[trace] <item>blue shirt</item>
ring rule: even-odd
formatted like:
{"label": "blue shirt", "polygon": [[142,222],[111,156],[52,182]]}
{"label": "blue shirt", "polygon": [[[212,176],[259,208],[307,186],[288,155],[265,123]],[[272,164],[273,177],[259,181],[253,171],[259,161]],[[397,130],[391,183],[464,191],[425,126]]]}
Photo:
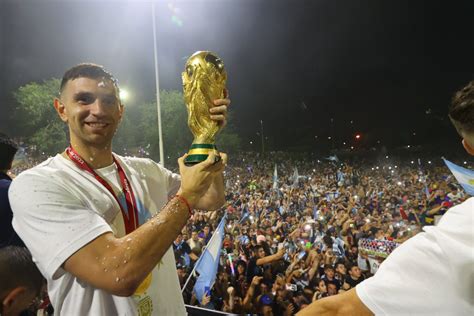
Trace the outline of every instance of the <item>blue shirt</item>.
{"label": "blue shirt", "polygon": [[2,172],[0,172],[0,248],[3,247],[12,245],[13,246],[20,246],[24,247],[24,244],[13,229],[12,225],[12,221],[13,215],[10,205],[8,197],[8,190],[12,180],[9,176]]}

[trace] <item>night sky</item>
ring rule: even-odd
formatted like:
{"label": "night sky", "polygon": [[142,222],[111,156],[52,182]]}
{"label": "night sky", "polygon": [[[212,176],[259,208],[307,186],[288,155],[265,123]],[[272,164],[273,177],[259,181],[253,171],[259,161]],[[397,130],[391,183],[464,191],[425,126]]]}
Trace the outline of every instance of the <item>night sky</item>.
{"label": "night sky", "polygon": [[[447,108],[452,94],[474,77],[474,1],[361,1],[233,0],[157,1],[157,3],[158,51],[161,89],[181,89],[181,74],[186,58],[197,50],[213,50],[224,60],[228,74],[228,86],[232,100],[233,124],[245,143],[259,144],[260,120],[263,120],[267,146],[274,149],[308,148],[317,150],[330,144],[335,147],[350,146],[356,133],[361,133],[365,146],[379,144],[394,147],[410,144],[459,144],[458,139],[447,118]],[[133,95],[130,104],[153,100],[155,92],[151,1],[64,1],[0,0],[0,130],[12,134],[3,128],[13,107],[11,92],[18,87],[31,81],[61,76],[65,70],[76,63],[89,61],[105,65]]]}

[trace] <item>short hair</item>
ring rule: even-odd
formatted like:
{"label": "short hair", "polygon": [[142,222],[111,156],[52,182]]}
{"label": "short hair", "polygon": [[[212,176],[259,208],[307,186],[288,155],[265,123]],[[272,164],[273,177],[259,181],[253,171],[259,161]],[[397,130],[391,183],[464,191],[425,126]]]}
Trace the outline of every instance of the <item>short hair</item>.
{"label": "short hair", "polygon": [[358,265],[353,263],[349,265],[347,271],[351,271],[354,267],[357,267],[358,269]]}
{"label": "short hair", "polygon": [[60,86],[60,95],[68,81],[71,81],[78,78],[101,79],[106,79],[111,81],[119,92],[118,80],[110,73],[103,66],[92,63],[81,63],[69,69],[64,73]]}
{"label": "short hair", "polygon": [[324,270],[330,270],[328,269],[335,270],[333,266],[334,265],[329,264],[325,264],[324,266]]}
{"label": "short hair", "polygon": [[27,248],[15,246],[8,246],[0,249],[0,292],[9,291],[19,286],[24,286],[34,291],[38,295],[43,285],[44,279],[40,272],[32,260],[32,256]]}
{"label": "short hair", "polygon": [[461,136],[465,133],[474,134],[474,81],[470,81],[467,85],[457,92],[454,95],[452,99],[448,114],[451,121]]}
{"label": "short hair", "polygon": [[10,138],[7,135],[0,133],[0,170],[6,170],[10,169],[12,163],[15,155],[18,149],[18,147],[16,143]]}

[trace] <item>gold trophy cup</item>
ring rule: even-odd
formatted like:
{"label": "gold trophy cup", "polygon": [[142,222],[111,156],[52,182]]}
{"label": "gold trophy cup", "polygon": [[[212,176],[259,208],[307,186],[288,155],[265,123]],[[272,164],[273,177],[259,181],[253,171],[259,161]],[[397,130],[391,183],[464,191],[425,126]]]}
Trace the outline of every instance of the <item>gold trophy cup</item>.
{"label": "gold trophy cup", "polygon": [[214,106],[213,100],[225,98],[225,88],[227,76],[222,60],[215,54],[209,51],[197,51],[186,61],[185,70],[182,74],[183,87],[184,97],[188,113],[188,125],[194,137],[194,139],[185,161],[185,165],[193,165],[205,160],[211,152],[215,152],[217,156],[216,161],[221,160],[215,144],[215,136],[219,131],[219,127],[216,121],[211,120],[209,109]]}

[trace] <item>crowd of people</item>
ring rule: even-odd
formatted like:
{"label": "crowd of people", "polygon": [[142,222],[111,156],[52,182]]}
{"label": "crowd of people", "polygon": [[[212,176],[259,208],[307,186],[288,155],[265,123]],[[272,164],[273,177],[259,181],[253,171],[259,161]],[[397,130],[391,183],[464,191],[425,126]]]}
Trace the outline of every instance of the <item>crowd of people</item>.
{"label": "crowd of people", "polygon": [[[61,82],[59,97],[54,99],[54,107],[69,129],[70,145],[61,153],[36,166],[30,155],[24,153],[16,167],[12,163],[19,146],[0,134],[0,177],[2,240],[0,256],[0,276],[9,282],[0,282],[0,314],[17,315],[31,304],[31,299],[46,291],[49,298],[41,302],[43,312],[70,315],[183,315],[187,314],[185,303],[228,313],[273,315],[314,314],[373,315],[433,310],[433,306],[406,304],[420,293],[431,293],[431,302],[441,301],[442,312],[465,314],[472,309],[468,295],[470,283],[464,277],[472,260],[472,202],[440,160],[421,158],[411,160],[382,156],[375,160],[301,155],[280,152],[267,154],[243,153],[232,155],[230,162],[224,152],[220,158],[211,150],[204,161],[190,166],[185,164],[185,156],[178,158],[179,175],[148,159],[122,156],[112,152],[112,139],[124,113],[116,79],[100,65],[79,64],[66,71]],[[449,115],[463,140],[463,147],[474,156],[474,102],[474,83],[469,83],[453,100]],[[220,254],[217,271],[202,292],[197,290],[196,273],[208,250]],[[229,99],[215,99],[209,110],[211,119],[221,128],[225,126]],[[441,275],[442,284],[429,274],[424,280],[419,275],[431,272]],[[390,298],[393,293],[403,296],[402,303]],[[6,273],[13,264],[19,271],[15,274]],[[404,281],[393,286],[385,281],[394,279]],[[462,187],[470,193],[470,181]],[[444,282],[451,273],[455,278],[450,282]],[[25,278],[15,277],[24,272]]]}
{"label": "crowd of people", "polygon": [[214,287],[204,298],[196,298],[193,292],[193,276],[183,293],[185,302],[227,312],[292,315],[313,301],[349,290],[376,272],[378,267],[394,248],[419,232],[424,225],[432,225],[451,207],[467,198],[446,167],[430,161],[396,161],[384,157],[380,163],[358,162],[343,163],[335,159],[292,159],[290,154],[274,153],[265,157],[248,153],[233,158],[226,171],[226,205],[221,212],[196,212],[173,244],[180,282],[183,287],[198,259],[225,211],[227,218],[218,274]]}
{"label": "crowd of people", "polygon": [[[282,315],[292,315],[313,301],[349,290],[376,272],[378,267],[394,248],[419,232],[426,225],[434,225],[447,209],[465,200],[467,196],[446,167],[428,159],[419,160],[387,158],[371,161],[339,161],[336,156],[317,159],[310,154],[271,153],[265,156],[248,152],[237,155],[230,161],[226,173],[226,205],[219,211],[196,211],[173,244],[177,270],[181,286],[187,285],[182,295],[186,303],[231,313],[254,313]],[[215,284],[205,297],[197,299],[192,288],[197,275],[189,276],[224,214],[226,214],[225,236],[222,245],[219,269]],[[36,160],[27,155],[21,161],[17,161],[13,171],[17,175],[35,165]]]}

